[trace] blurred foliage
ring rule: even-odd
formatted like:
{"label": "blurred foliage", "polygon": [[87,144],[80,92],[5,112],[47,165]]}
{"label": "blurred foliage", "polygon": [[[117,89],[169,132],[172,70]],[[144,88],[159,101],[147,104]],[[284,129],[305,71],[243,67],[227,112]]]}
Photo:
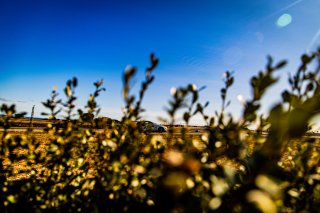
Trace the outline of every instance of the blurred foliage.
{"label": "blurred foliage", "polygon": [[[134,67],[126,68],[123,79],[123,96],[125,103],[124,117],[120,121],[96,117],[100,110],[96,100],[99,95],[104,90],[102,80],[94,82],[95,89],[88,99],[85,113],[80,109],[76,111],[75,97],[76,77],[68,81],[64,90],[65,99],[58,99],[59,95],[54,87],[50,99],[42,103],[50,112],[44,114],[54,121],[63,110],[65,117],[64,121],[48,123],[46,132],[50,141],[45,149],[41,149],[41,141],[37,141],[31,128],[23,135],[14,135],[10,133],[11,118],[16,114],[15,106],[2,105],[1,110],[5,115],[0,122],[2,128],[0,154],[0,212],[9,212],[28,211],[33,212],[51,211],[66,212],[233,212],[318,212],[320,207],[320,164],[319,139],[312,137],[304,137],[311,118],[318,114],[320,107],[320,51],[307,55],[302,55],[301,65],[293,76],[289,77],[290,90],[286,90],[282,93],[283,101],[274,106],[268,115],[259,115],[261,100],[269,87],[275,84],[279,79],[273,74],[286,65],[286,60],[275,64],[270,56],[266,68],[251,79],[252,94],[249,100],[243,100],[244,109],[241,120],[237,121],[230,115],[224,113],[230,103],[227,94],[234,81],[232,72],[225,72],[224,86],[221,90],[222,109],[211,116],[206,114],[205,109],[209,103],[199,103],[199,93],[203,88],[198,88],[192,84],[171,90],[172,97],[166,110],[169,116],[168,123],[175,124],[178,110],[182,112],[186,125],[195,114],[201,115],[207,124],[207,130],[198,137],[190,137],[187,132],[188,127],[182,128],[181,136],[176,137],[171,127],[167,134],[150,134],[139,127],[137,123],[143,110],[142,101],[146,91],[154,79],[152,73],[159,61],[152,53],[150,57],[150,65],[146,70],[138,96],[131,94],[132,80],[138,69]],[[27,173],[29,178],[9,179],[18,173],[14,168],[17,163],[23,165],[22,173]],[[257,131],[248,131],[248,126],[258,123]],[[84,121],[92,125],[83,126]],[[218,162],[222,159],[226,159],[223,164]]]}

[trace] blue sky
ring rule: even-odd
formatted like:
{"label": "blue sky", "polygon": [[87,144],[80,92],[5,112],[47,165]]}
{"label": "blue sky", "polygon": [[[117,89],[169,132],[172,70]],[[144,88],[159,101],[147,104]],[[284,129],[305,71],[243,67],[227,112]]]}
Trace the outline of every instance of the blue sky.
{"label": "blue sky", "polygon": [[[66,81],[74,76],[79,78],[79,86],[77,91],[79,106],[84,106],[87,97],[94,90],[93,81],[104,78],[106,90],[98,100],[102,109],[101,115],[120,119],[123,104],[121,93],[123,71],[128,64],[139,67],[139,72],[135,79],[135,90],[139,87],[145,68],[148,64],[149,54],[153,51],[161,61],[155,72],[156,78],[145,98],[143,106],[147,111],[144,115],[146,119],[156,121],[158,116],[164,116],[164,108],[170,98],[170,88],[194,83],[199,86],[207,85],[206,90],[202,92],[202,101],[210,100],[209,114],[220,107],[219,90],[222,86],[221,77],[226,70],[234,71],[236,81],[228,96],[232,101],[229,111],[237,117],[241,111],[241,105],[236,99],[237,95],[242,94],[246,100],[250,97],[249,78],[265,66],[267,54],[273,55],[276,60],[289,59],[289,65],[278,74],[282,77],[279,85],[272,88],[264,99],[265,104],[262,110],[267,111],[273,103],[279,100],[278,90],[287,86],[286,82],[287,74],[294,71],[301,53],[314,49],[320,45],[319,31],[320,25],[320,0],[258,0],[226,0],[222,1],[210,0],[193,1],[189,0],[179,1],[175,0],[167,1],[95,1],[83,0],[61,1],[31,1],[0,0],[0,103],[15,103],[20,111],[25,111],[30,114],[32,106],[36,105],[36,117],[44,110],[40,103],[48,98],[51,90],[55,84],[63,97],[62,90]],[[194,119],[194,123],[200,122]]]}

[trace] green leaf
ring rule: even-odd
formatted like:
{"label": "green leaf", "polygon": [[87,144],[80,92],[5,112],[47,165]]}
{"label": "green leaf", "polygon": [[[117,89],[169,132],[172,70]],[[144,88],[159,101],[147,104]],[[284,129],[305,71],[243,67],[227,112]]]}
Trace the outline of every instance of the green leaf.
{"label": "green leaf", "polygon": [[273,68],[278,69],[282,68],[288,63],[286,62],[288,61],[284,60],[280,62]]}
{"label": "green leaf", "polygon": [[292,102],[291,101],[291,95],[287,90],[283,92],[282,95],[283,102],[288,103]]}
{"label": "green leaf", "polygon": [[310,118],[312,114],[308,111],[304,109],[294,109],[290,114],[288,120],[288,124],[289,136],[293,138],[301,137],[308,129],[308,121]]}

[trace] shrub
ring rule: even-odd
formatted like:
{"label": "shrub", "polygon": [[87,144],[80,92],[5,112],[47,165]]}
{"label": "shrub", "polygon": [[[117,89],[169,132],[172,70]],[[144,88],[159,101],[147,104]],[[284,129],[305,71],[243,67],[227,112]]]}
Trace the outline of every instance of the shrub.
{"label": "shrub", "polygon": [[[102,90],[103,80],[94,83],[95,91],[90,95],[86,107],[88,112],[78,111],[79,120],[74,118],[76,78],[68,81],[64,90],[66,97],[65,101],[59,100],[56,90],[52,91],[50,99],[43,103],[49,110],[48,117],[54,119],[63,109],[66,113],[64,121],[58,125],[49,124],[46,130],[50,141],[46,149],[41,149],[41,144],[30,130],[24,135],[10,135],[10,119],[16,110],[14,106],[2,105],[1,111],[7,115],[1,119],[1,125],[4,129],[1,138],[0,163],[0,187],[2,191],[0,198],[1,212],[28,211],[53,211],[128,212],[290,212],[317,212],[320,206],[320,161],[318,139],[303,137],[307,130],[309,120],[318,113],[320,106],[319,51],[309,55],[302,55],[301,64],[294,76],[289,77],[291,91],[286,90],[282,93],[283,101],[272,108],[269,115],[258,115],[262,97],[268,88],[278,81],[273,74],[286,65],[285,60],[275,64],[270,56],[266,68],[251,78],[252,98],[244,102],[242,118],[238,122],[224,112],[229,103],[227,94],[234,81],[231,71],[225,73],[224,86],[221,90],[222,108],[211,117],[204,112],[209,103],[201,104],[198,98],[202,88],[198,89],[192,84],[178,88],[172,93],[172,97],[166,110],[170,118],[167,122],[174,125],[177,112],[183,110],[183,119],[187,125],[192,117],[199,113],[207,124],[207,131],[200,137],[191,137],[186,133],[187,127],[183,127],[181,137],[176,137],[171,127],[166,135],[148,134],[136,125],[142,111],[142,102],[145,92],[154,80],[153,72],[159,61],[152,53],[150,58],[151,64],[147,69],[138,96],[131,94],[131,81],[137,69],[133,67],[125,69],[123,95],[125,103],[125,112],[120,122],[111,122],[110,126],[99,131],[95,129],[94,120],[90,119],[93,125],[83,126],[83,114],[96,115],[100,112],[96,100]],[[23,163],[25,172],[29,173],[29,179],[10,180],[15,173],[14,167],[15,163]],[[247,127],[259,121],[258,131],[249,131]],[[308,71],[311,65],[315,71]],[[260,134],[267,131],[268,135]]]}

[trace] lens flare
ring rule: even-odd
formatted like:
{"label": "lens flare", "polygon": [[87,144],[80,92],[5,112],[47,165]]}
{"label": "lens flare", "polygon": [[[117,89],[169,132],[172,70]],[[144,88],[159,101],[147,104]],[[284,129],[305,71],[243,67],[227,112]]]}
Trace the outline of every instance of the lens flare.
{"label": "lens flare", "polygon": [[292,21],[292,16],[290,14],[284,13],[286,14],[281,15],[278,19],[276,23],[277,26],[281,28],[284,27],[288,26]]}

